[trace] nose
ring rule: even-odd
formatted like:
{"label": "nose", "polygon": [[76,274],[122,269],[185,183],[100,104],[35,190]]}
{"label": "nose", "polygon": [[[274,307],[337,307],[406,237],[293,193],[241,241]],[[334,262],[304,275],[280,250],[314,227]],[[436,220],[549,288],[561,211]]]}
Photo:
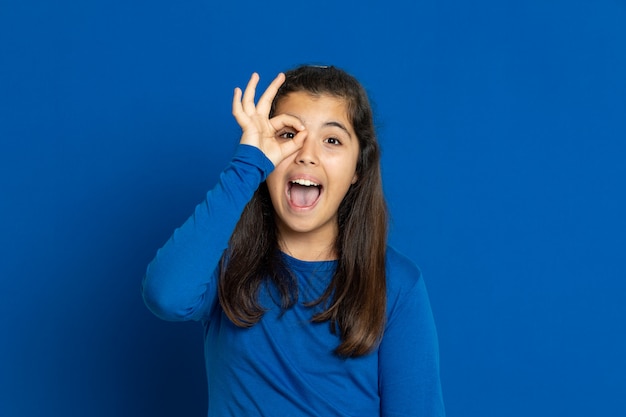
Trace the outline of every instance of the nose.
{"label": "nose", "polygon": [[317,149],[315,140],[309,136],[307,136],[304,141],[302,148],[298,152],[295,159],[295,163],[302,165],[318,165],[318,160]]}

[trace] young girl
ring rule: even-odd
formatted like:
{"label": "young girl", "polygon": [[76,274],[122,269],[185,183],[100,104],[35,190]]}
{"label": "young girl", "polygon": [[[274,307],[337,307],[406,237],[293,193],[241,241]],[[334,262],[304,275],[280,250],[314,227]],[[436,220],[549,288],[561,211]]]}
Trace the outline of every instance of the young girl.
{"label": "young girl", "polygon": [[187,221],[173,235],[149,265],[143,284],[144,301],[157,316],[167,320],[198,320],[204,325],[209,416],[444,416],[439,374],[437,336],[424,283],[415,264],[386,245],[387,215],[382,188],[379,162],[380,158],[369,101],[363,87],[350,75],[334,67],[303,66],[276,77],[255,105],[258,74],[253,74],[244,92],[235,88],[232,112],[243,132],[238,150],[216,185]]}

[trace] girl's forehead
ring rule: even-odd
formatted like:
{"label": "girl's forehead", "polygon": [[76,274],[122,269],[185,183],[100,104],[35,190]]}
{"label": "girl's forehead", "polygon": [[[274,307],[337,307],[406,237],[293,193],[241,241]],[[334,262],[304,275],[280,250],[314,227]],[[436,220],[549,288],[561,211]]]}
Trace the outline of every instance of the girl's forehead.
{"label": "girl's forehead", "polygon": [[334,113],[342,117],[348,117],[348,103],[346,99],[326,93],[320,94],[314,94],[304,91],[299,91],[290,93],[280,98],[277,102],[275,107],[276,113],[290,113],[294,111],[305,113],[311,112],[320,113]]}

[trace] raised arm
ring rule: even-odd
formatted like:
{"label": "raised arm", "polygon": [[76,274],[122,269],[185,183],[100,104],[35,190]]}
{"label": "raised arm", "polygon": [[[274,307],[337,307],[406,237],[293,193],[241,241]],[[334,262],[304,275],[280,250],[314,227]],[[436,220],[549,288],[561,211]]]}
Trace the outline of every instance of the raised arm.
{"label": "raised arm", "polygon": [[[235,89],[233,104],[233,114],[242,129],[241,141],[234,158],[222,173],[216,186],[208,192],[205,200],[195,208],[194,212],[182,226],[178,228],[156,255],[148,267],[142,285],[142,290],[145,302],[152,312],[165,320],[198,320],[206,317],[217,301],[216,281],[218,264],[244,208],[260,184],[279,162],[301,147],[306,134],[301,122],[295,117],[283,115],[269,119],[271,104],[284,78],[283,73],[276,77],[255,105],[254,96],[259,77],[253,74],[243,95],[239,88]],[[298,132],[291,141],[277,137],[277,131],[288,127]]]}

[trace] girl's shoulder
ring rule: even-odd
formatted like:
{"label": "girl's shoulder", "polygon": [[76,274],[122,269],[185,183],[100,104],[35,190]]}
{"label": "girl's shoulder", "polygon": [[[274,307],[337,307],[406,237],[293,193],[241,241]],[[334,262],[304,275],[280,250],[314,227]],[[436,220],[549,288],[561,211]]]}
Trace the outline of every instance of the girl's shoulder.
{"label": "girl's shoulder", "polygon": [[395,300],[403,294],[408,294],[413,292],[416,288],[424,285],[421,270],[412,260],[389,245],[386,252],[386,275],[388,300]]}
{"label": "girl's shoulder", "polygon": [[392,247],[387,245],[386,258],[386,267],[389,280],[400,285],[407,285],[412,286],[416,284],[419,279],[421,279],[421,271],[417,265],[409,258]]}

